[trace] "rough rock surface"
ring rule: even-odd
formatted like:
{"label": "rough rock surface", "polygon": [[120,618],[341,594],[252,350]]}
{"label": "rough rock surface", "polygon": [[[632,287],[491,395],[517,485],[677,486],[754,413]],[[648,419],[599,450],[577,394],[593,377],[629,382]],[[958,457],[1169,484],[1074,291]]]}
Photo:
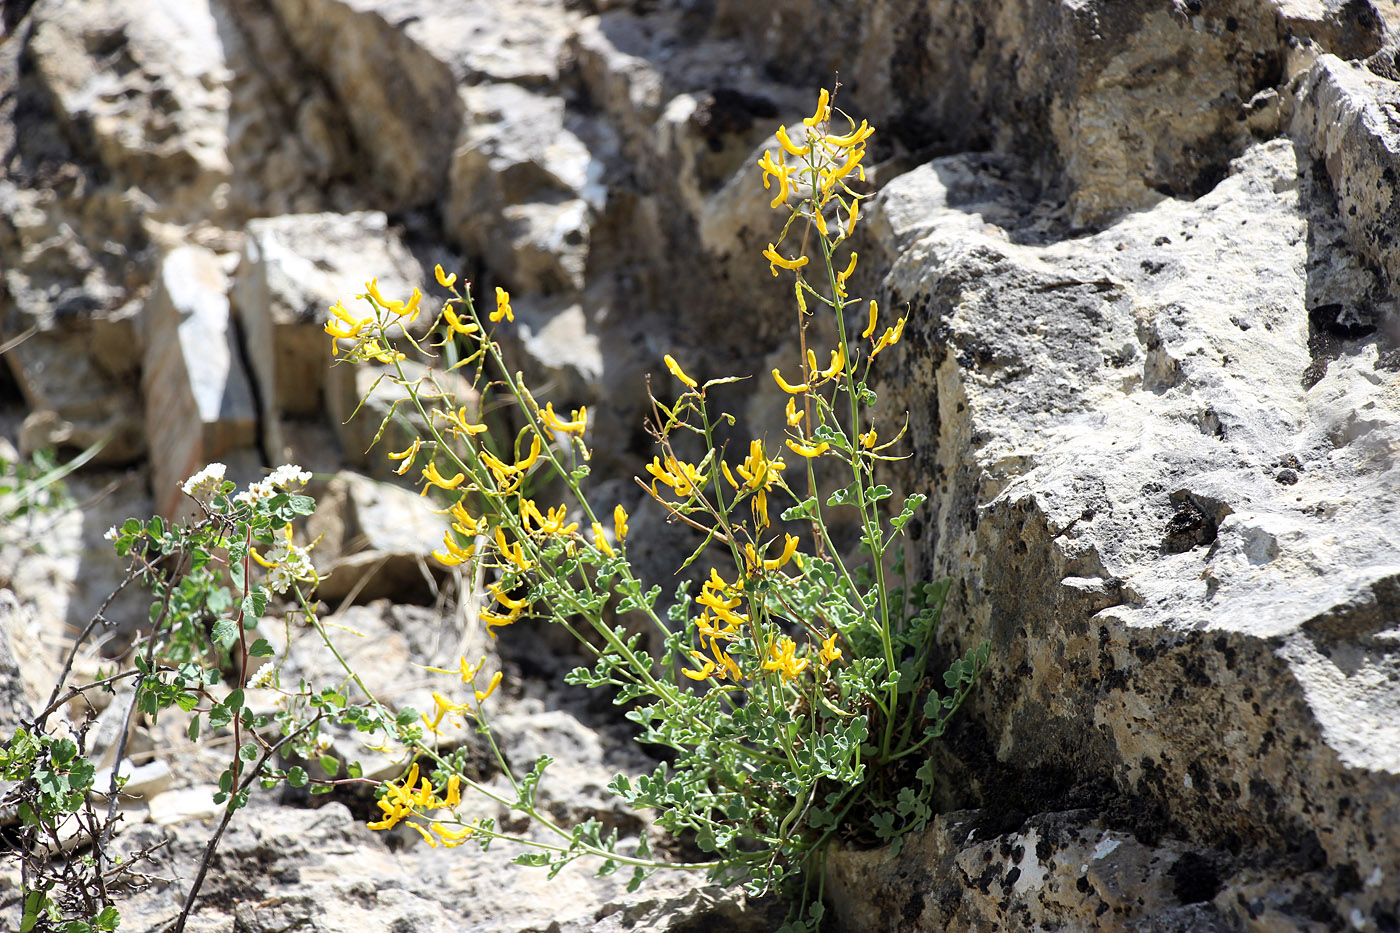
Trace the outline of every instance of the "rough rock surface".
{"label": "rough rock surface", "polygon": [[[696,377],[765,371],[790,348],[786,297],[756,254],[777,232],[751,166],[778,123],[793,124],[838,71],[851,113],[878,127],[860,288],[909,313],[907,333],[884,367],[883,405],[910,414],[912,456],[889,479],[931,499],[916,524],[911,567],[954,582],[940,641],[948,657],[988,640],[992,669],[938,752],[943,816],[901,851],[842,851],[828,865],[828,900],[842,928],[1396,929],[1400,912],[1400,6],[1392,0],[38,0],[6,5],[0,34],[0,432],[24,451],[102,443],[97,463],[137,468],[72,481],[75,504],[0,527],[0,722],[9,727],[47,693],[66,626],[82,625],[113,581],[101,531],[125,516],[177,508],[174,486],[199,460],[222,457],[249,479],[266,466],[297,459],[328,479],[347,467],[385,479],[369,447],[389,402],[372,396],[369,419],[344,424],[376,373],[330,368],[321,325],[377,275],[387,290],[427,284],[440,261],[482,292],[509,288],[520,319],[507,339],[510,361],[563,405],[592,410],[593,474],[606,498],[636,505],[646,377],[673,351]],[[473,869],[368,832],[352,797],[312,810],[304,798],[267,803],[236,824],[196,917],[197,929],[772,929],[776,915],[674,878],[629,899],[612,880],[508,872],[506,854],[472,855]],[[444,613],[422,555],[441,535],[410,495],[345,472],[319,491],[322,554],[347,598],[357,582],[370,581],[335,618],[368,655],[397,659],[376,672],[396,703],[424,705],[428,682],[397,676],[409,655],[450,664],[464,646],[479,647],[470,616]],[[565,819],[589,814],[638,831],[600,789],[612,771],[646,766],[617,743],[618,728],[558,686],[554,641],[508,631],[491,662],[504,670],[502,737],[511,756],[562,758],[550,803]],[[178,717],[138,725],[124,768],[157,754],[171,763],[172,787],[132,803],[121,846],[170,840],[168,876],[187,879],[206,831],[200,789],[218,777],[219,756],[181,747]],[[175,909],[180,883],[154,885],[130,903],[127,929],[156,928]],[[766,384],[733,396],[754,431],[773,430],[780,402]],[[675,556],[666,545],[636,546],[644,571],[659,581]],[[115,604],[113,633],[131,633],[146,608]],[[635,508],[632,541],[662,528],[661,516]]]}

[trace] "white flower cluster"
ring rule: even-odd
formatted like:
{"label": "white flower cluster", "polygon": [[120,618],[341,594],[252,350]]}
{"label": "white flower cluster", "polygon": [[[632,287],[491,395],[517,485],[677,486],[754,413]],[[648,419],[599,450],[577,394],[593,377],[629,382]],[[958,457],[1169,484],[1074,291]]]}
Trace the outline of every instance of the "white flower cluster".
{"label": "white flower cluster", "polygon": [[278,487],[288,490],[304,485],[313,477],[309,471],[303,471],[297,464],[285,464],[278,467],[266,478],[249,486],[247,490],[235,497],[235,502],[251,504],[275,494]]}
{"label": "white flower cluster", "polygon": [[270,564],[276,564],[268,572],[266,584],[270,590],[278,594],[285,593],[295,580],[310,581],[317,577],[309,556],[308,549],[292,544],[288,541],[281,541],[270,548],[263,556],[263,560]]}
{"label": "white flower cluster", "polygon": [[183,492],[187,495],[197,498],[210,494],[220,486],[224,480],[226,467],[224,463],[215,462],[210,464],[189,478],[182,486]]}

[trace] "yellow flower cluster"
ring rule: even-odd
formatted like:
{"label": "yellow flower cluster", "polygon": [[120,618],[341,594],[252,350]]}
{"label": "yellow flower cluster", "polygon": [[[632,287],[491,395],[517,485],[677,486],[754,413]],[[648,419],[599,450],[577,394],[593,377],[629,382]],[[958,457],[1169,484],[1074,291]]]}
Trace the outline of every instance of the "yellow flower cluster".
{"label": "yellow flower cluster", "polygon": [[[460,802],[461,775],[454,774],[450,777],[443,796],[438,796],[427,777],[419,777],[419,764],[415,761],[401,783],[388,782],[384,786],[385,792],[376,804],[384,815],[381,819],[367,824],[371,830],[388,830],[402,822],[416,830],[430,846],[435,848],[440,844],[449,849],[461,845],[475,834],[477,827],[472,824],[450,823],[426,818],[424,814],[431,811],[456,807]],[[415,816],[425,820],[427,825],[409,819]]]}
{"label": "yellow flower cluster", "polygon": [[742,603],[743,597],[742,581],[730,585],[712,568],[709,579],[705,581],[696,603],[706,608],[697,621],[698,630],[708,641],[712,657],[706,657],[702,652],[691,650],[691,657],[702,666],[697,670],[686,669],[682,672],[692,680],[701,681],[716,675],[720,679],[727,678],[737,682],[743,675],[730,655],[721,647],[721,643],[736,639],[750,624],[749,616],[735,611]]}

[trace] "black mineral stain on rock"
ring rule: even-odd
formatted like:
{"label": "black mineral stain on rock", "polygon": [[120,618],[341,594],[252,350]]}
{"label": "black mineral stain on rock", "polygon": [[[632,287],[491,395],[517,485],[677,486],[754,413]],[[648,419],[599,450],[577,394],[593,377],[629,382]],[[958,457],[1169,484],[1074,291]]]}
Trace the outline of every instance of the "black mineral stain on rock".
{"label": "black mineral stain on rock", "polygon": [[1218,529],[1216,522],[1204,511],[1192,501],[1188,499],[1179,503],[1177,511],[1168,522],[1162,545],[1163,551],[1167,553],[1183,553],[1197,546],[1211,544],[1216,540]]}
{"label": "black mineral stain on rock", "polygon": [[690,118],[691,124],[704,136],[713,151],[722,149],[725,136],[747,132],[754,124],[755,118],[766,119],[776,118],[778,111],[776,105],[767,98],[724,87],[714,89],[699,102]]}
{"label": "black mineral stain on rock", "polygon": [[1187,852],[1181,856],[1168,872],[1168,876],[1172,879],[1173,893],[1182,904],[1202,903],[1212,900],[1222,887],[1219,868],[1213,860],[1197,853]]}

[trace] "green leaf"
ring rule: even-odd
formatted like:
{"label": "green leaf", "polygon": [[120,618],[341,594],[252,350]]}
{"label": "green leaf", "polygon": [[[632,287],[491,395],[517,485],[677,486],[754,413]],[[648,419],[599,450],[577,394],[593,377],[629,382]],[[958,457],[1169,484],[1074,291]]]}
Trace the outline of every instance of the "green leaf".
{"label": "green leaf", "polygon": [[547,867],[550,863],[550,856],[546,853],[523,853],[513,858],[513,863],[518,865],[534,867]]}
{"label": "green leaf", "polygon": [[187,731],[187,735],[190,741],[194,742],[198,740],[200,733],[200,715],[196,714],[193,718]]}
{"label": "green leaf", "polygon": [[260,751],[259,747],[254,743],[247,743],[240,748],[238,754],[239,758],[246,762],[251,762],[255,760],[259,757]]}
{"label": "green leaf", "polygon": [[259,638],[249,648],[248,652],[250,656],[264,658],[273,656],[275,652],[269,642],[265,639]]}
{"label": "green leaf", "polygon": [[268,604],[268,592],[263,586],[257,586],[242,600],[241,607],[244,617],[245,623],[250,619],[256,620],[260,619]]}
{"label": "green leaf", "polygon": [[341,765],[340,761],[335,756],[328,754],[320,756],[319,761],[320,766],[324,773],[329,777],[334,778],[339,772]]}
{"label": "green leaf", "polygon": [[215,622],[211,632],[211,639],[221,648],[228,649],[238,637],[238,626],[234,620],[227,618],[221,618]]}
{"label": "green leaf", "polygon": [[293,787],[299,788],[304,786],[308,783],[309,777],[305,769],[299,766],[294,766],[288,770],[287,775],[288,784]]}

